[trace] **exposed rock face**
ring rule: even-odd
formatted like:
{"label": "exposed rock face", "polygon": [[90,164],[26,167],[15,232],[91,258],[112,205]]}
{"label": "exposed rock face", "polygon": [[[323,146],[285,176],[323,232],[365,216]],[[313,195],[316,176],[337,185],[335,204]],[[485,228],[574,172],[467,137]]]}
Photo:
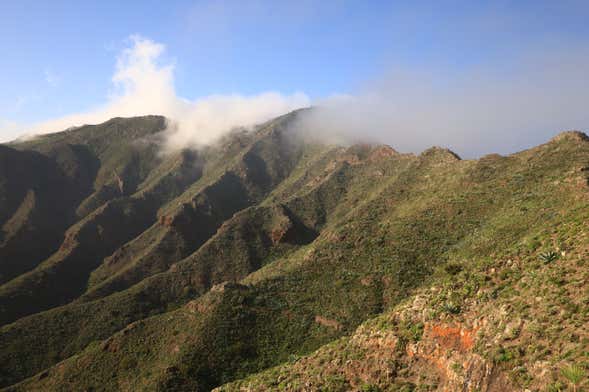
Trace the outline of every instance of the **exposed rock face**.
{"label": "exposed rock face", "polygon": [[570,130],[572,131],[565,131],[560,133],[556,136],[551,139],[550,142],[558,142],[562,140],[567,140],[580,141],[578,142],[585,141],[589,141],[589,136],[583,132],[574,130]]}
{"label": "exposed rock face", "polygon": [[368,161],[372,162],[376,162],[388,159],[389,158],[398,155],[399,153],[391,147],[389,146],[379,146],[374,149],[373,149],[368,158]]}
{"label": "exposed rock face", "polygon": [[124,194],[125,189],[124,188],[124,182],[122,178],[120,177],[116,171],[114,171],[114,175],[117,186],[119,191],[121,195]]}
{"label": "exposed rock face", "polygon": [[[438,372],[440,379],[440,390],[447,391],[466,391],[499,392],[509,385],[503,380],[497,380],[497,376],[493,372],[493,366],[477,354],[473,353],[478,327],[468,328],[458,324],[440,324],[426,323],[421,340],[417,343],[407,346],[407,355],[419,361],[425,361],[427,365],[422,365],[430,371],[434,369]],[[420,367],[419,362],[415,366]]]}
{"label": "exposed rock face", "polygon": [[161,215],[158,219],[159,224],[166,227],[171,227],[173,222],[174,217],[173,216],[165,215]]}
{"label": "exposed rock face", "polygon": [[275,226],[272,229],[270,233],[270,238],[273,244],[276,245],[282,242],[288,241],[292,237],[295,235],[294,230],[294,226],[291,220],[281,211],[279,220]]}

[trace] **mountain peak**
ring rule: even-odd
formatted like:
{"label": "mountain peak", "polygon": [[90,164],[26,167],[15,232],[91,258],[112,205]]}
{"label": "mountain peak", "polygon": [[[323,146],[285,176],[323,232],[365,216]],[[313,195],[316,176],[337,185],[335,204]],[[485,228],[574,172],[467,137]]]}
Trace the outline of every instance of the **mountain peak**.
{"label": "mountain peak", "polygon": [[429,159],[433,159],[441,163],[447,163],[454,162],[462,160],[461,159],[458,154],[454,153],[454,152],[447,148],[437,146],[433,146],[423,151],[418,157]]}
{"label": "mountain peak", "polygon": [[584,132],[576,130],[567,130],[569,131],[565,131],[561,132],[555,136],[549,141],[554,142],[556,142],[564,140],[579,141],[589,141],[589,137]]}

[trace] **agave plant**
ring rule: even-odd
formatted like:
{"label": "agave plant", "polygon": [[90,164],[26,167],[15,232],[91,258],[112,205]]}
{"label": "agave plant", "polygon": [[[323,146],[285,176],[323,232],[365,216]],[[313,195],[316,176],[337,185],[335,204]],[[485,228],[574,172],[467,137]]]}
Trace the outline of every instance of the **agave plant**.
{"label": "agave plant", "polygon": [[448,302],[443,305],[443,308],[446,313],[453,314],[459,314],[461,311],[461,307],[451,302]]}
{"label": "agave plant", "polygon": [[548,251],[550,252],[545,252],[540,254],[539,257],[543,262],[547,264],[552,262],[556,260],[558,258],[558,254],[557,253],[553,251]]}
{"label": "agave plant", "polygon": [[576,392],[577,387],[585,376],[585,372],[580,366],[576,365],[572,365],[561,369],[561,373],[571,384],[574,392]]}

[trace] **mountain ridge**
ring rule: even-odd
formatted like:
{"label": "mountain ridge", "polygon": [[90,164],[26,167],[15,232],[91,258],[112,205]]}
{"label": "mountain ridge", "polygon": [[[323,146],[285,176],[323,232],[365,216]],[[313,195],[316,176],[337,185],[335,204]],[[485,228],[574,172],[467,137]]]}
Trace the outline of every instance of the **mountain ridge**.
{"label": "mountain ridge", "polygon": [[[0,383],[10,390],[108,389],[117,390],[207,390],[232,382],[220,390],[246,388],[301,390],[305,388],[360,389],[372,385],[376,388],[467,388],[517,388],[524,381],[479,353],[472,353],[474,345],[449,344],[458,361],[472,360],[463,372],[476,374],[467,380],[452,369],[440,374],[427,359],[413,360],[417,351],[439,356],[432,345],[437,342],[440,324],[452,331],[454,318],[475,310],[471,296],[448,282],[459,276],[464,286],[471,284],[469,276],[486,276],[491,268],[511,274],[497,254],[518,255],[522,275],[528,273],[541,250],[557,249],[552,236],[570,235],[569,254],[581,254],[583,223],[575,221],[586,213],[589,143],[583,133],[562,133],[545,144],[507,156],[489,156],[476,160],[463,160],[448,149],[434,147],[417,155],[399,153],[385,145],[330,146],[292,136],[290,125],[301,112],[290,113],[248,132],[236,130],[212,146],[160,156],[157,143],[135,143],[136,138],[155,137],[166,127],[163,117],[151,116],[134,119],[114,119],[102,125],[83,127],[19,144],[19,149],[0,146],[0,157],[31,150],[56,162],[56,171],[65,178],[85,180],[93,189],[79,189],[76,207],[68,206],[73,221],[64,231],[59,250],[30,271],[0,285]],[[367,341],[378,361],[364,360],[375,372],[349,369],[342,375],[334,368],[313,362],[316,357],[344,358],[349,339]],[[23,186],[2,216],[34,208]],[[404,306],[420,298],[429,298],[418,311],[439,310],[434,318],[423,318]],[[384,352],[361,334],[365,331],[386,336]],[[441,285],[451,300],[423,293]],[[379,361],[392,357],[398,362],[393,372]],[[289,358],[302,355],[309,367],[299,366]],[[100,166],[90,155],[81,160],[75,151],[92,151]],[[527,352],[506,361],[519,360],[528,369]],[[324,383],[317,379],[313,369],[323,369]],[[414,374],[419,368],[428,380],[421,382]],[[546,221],[553,224],[557,233],[547,233]],[[528,381],[533,386],[545,379],[539,376]],[[492,377],[478,371],[483,368],[495,372]],[[580,327],[569,327],[584,340]],[[0,187],[0,198],[9,194]],[[573,262],[565,254],[562,263]],[[440,323],[440,314],[450,320]],[[385,319],[383,327],[372,327]]]}

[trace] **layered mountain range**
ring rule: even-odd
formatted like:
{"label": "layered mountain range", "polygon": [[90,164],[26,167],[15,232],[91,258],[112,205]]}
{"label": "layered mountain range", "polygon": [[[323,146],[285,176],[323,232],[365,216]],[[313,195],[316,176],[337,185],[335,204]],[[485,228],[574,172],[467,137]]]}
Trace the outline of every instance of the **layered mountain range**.
{"label": "layered mountain range", "polygon": [[581,132],[564,132],[542,145],[507,156],[493,154],[474,160],[462,160],[448,149],[433,147],[419,154],[403,154],[386,145],[333,145],[304,137],[292,126],[305,111],[296,111],[248,130],[235,129],[210,146],[174,151],[161,149],[167,120],[159,116],[116,119],[0,146],[0,386],[9,391],[271,391],[462,391],[563,390],[588,384],[584,375],[589,367],[589,139]]}

